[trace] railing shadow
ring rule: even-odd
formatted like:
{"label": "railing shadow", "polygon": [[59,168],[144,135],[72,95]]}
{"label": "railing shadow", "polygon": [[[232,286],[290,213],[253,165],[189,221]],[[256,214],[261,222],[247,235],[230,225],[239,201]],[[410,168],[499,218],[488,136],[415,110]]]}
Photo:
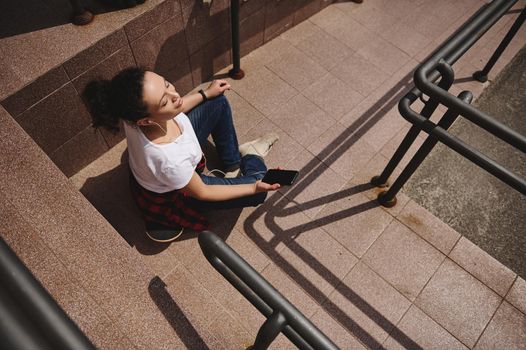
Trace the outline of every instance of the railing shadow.
{"label": "railing shadow", "polygon": [[[340,279],[324,266],[306,250],[295,242],[292,238],[312,229],[317,228],[353,215],[378,207],[377,201],[370,201],[286,230],[281,229],[274,219],[290,215],[305,209],[327,204],[343,197],[362,192],[371,188],[370,184],[360,184],[352,188],[304,203],[300,206],[284,207],[308,187],[310,183],[323,172],[318,160],[312,160],[299,171],[303,174],[308,174],[289,190],[283,192],[288,200],[280,200],[281,194],[274,194],[261,206],[256,209],[244,222],[244,229],[246,233],[267,256],[316,300],[341,324],[345,327],[363,343],[372,348],[383,349],[382,345],[357,323],[336,305],[326,298],[324,294],[287,261],[275,253],[274,249],[279,243],[283,243],[310,267],[331,284],[334,288],[338,287],[344,293],[345,297],[372,320],[401,344],[411,349],[421,349],[421,347],[351,289],[345,286]],[[405,93],[409,90],[412,72],[403,78],[329,145],[315,156],[323,161],[326,167],[342,155],[389,111],[395,106]],[[268,243],[258,232],[254,225],[255,221],[264,216],[267,227],[276,235]],[[177,71],[177,75],[168,77],[173,81],[181,79],[189,72]],[[199,68],[213,75],[212,62],[208,60],[208,65]],[[167,44],[161,51],[168,56],[171,50]],[[167,58],[160,54],[157,60],[158,63]],[[163,75],[163,68],[158,72]],[[194,81],[194,86],[201,82]]]}
{"label": "railing shadow", "polygon": [[[283,193],[284,197],[279,194],[275,194],[253,212],[245,221],[243,226],[246,233],[253,241],[276,265],[302,288],[342,325],[368,347],[378,349],[383,349],[382,345],[348,315],[330,300],[318,287],[313,284],[285,259],[275,252],[274,248],[281,242],[308,266],[335,288],[349,301],[399,343],[410,349],[421,349],[421,347],[372,306],[350,288],[292,238],[306,232],[380,206],[377,202],[372,200],[310,221],[287,229],[282,229],[275,219],[289,216],[302,210],[328,204],[339,199],[366,191],[373,187],[367,183],[358,184],[350,188],[303,203],[289,206],[299,194],[303,192],[307,187],[381,119],[411,89],[412,71],[404,77],[371,107],[321,151],[317,154],[315,158],[298,171],[307,175],[291,188]],[[275,235],[269,242],[260,235],[255,225],[256,221],[264,217],[265,226]],[[319,160],[323,161],[323,166]]]}
{"label": "railing shadow", "polygon": [[[119,165],[106,173],[87,180],[80,190],[93,205],[112,225],[130,245],[135,247],[142,254],[149,255],[156,254],[166,249],[169,245],[163,244],[155,244],[146,238],[144,224],[129,192],[127,156],[124,152]],[[147,67],[164,76],[172,82],[181,82],[176,87],[180,92],[185,93],[189,91],[200,82],[194,82],[192,73],[196,68],[209,75],[213,75],[213,58],[201,60],[197,67],[189,61],[189,53],[176,51],[182,43],[186,43],[187,37],[186,32],[188,28],[184,27],[179,31],[171,35],[163,42],[157,55],[153,67]],[[218,217],[211,219],[220,223],[214,227],[214,231],[224,238],[228,236],[240,216],[240,210],[221,211]],[[192,23],[209,10],[198,1],[194,1],[187,23]],[[208,167],[213,169],[218,162],[213,145],[208,145],[203,148],[208,160]],[[208,17],[212,22],[229,18],[230,8],[227,8]],[[230,36],[227,36],[228,40],[225,45],[221,45],[216,54],[222,54],[230,50]],[[178,240],[192,239],[196,237],[196,233],[188,230]],[[246,40],[257,34],[257,28],[252,28],[252,32],[244,33]],[[285,14],[274,17],[267,25],[282,19]],[[309,4],[309,2],[298,4],[297,10]],[[179,57],[174,61],[174,56]],[[121,132],[120,137],[125,137]]]}
{"label": "railing shadow", "polygon": [[166,289],[166,285],[160,277],[156,276],[149,282],[148,291],[150,296],[167,321],[184,344],[187,349],[194,350],[208,350],[209,348],[197,330],[193,326],[184,313],[171,296]]}

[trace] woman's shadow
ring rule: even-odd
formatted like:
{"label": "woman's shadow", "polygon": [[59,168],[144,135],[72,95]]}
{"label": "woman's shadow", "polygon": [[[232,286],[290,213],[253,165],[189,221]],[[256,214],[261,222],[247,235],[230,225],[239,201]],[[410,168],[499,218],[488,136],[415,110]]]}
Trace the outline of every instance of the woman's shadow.
{"label": "woman's shadow", "polygon": [[[144,255],[151,255],[159,253],[168,248],[169,244],[155,242],[147,237],[144,222],[139,211],[134,202],[129,186],[129,180],[130,172],[128,164],[127,148],[120,156],[120,163],[110,170],[99,175],[88,178],[79,190],[126,241],[131,246],[136,248],[138,252]],[[239,218],[242,209],[232,209],[218,212],[206,213],[207,217],[210,221],[212,230],[225,240],[228,236]],[[218,160],[214,146],[210,144],[202,148],[207,157],[207,167],[210,169],[218,165]],[[198,232],[184,229],[183,235],[170,244],[177,244],[178,241],[197,238]]]}

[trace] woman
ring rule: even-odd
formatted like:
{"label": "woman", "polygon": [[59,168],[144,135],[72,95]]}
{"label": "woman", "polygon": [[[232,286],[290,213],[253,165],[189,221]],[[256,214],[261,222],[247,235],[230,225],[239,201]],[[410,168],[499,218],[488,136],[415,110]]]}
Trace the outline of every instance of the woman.
{"label": "woman", "polygon": [[[222,209],[260,205],[265,200],[267,192],[278,189],[279,185],[260,182],[267,169],[262,159],[278,139],[277,135],[270,134],[251,142],[239,146],[228,101],[222,93],[231,87],[225,80],[214,80],[205,91],[181,97],[174,86],[160,75],[142,68],[132,67],[119,72],[111,81],[101,80],[90,82],[83,93],[91,113],[94,127],[104,127],[113,132],[119,131],[119,120],[122,119],[127,140],[130,170],[130,183],[133,195],[145,221],[148,237],[159,242],[170,242],[177,238],[185,227],[198,231],[209,228],[209,224],[202,213],[211,209]],[[205,158],[201,149],[211,133],[219,156],[223,164],[224,178],[204,175]]]}

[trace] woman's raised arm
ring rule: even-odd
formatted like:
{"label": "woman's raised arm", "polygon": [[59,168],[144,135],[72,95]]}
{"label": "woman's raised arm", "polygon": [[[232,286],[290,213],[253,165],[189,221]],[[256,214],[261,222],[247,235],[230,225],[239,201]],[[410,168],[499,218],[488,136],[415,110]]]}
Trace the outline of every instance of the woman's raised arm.
{"label": "woman's raised arm", "polygon": [[[211,99],[218,96],[222,94],[231,87],[229,83],[225,80],[213,80],[206,90],[205,88],[204,92],[207,99]],[[183,112],[187,113],[203,101],[203,96],[199,93],[193,93],[187,95],[183,97]]]}

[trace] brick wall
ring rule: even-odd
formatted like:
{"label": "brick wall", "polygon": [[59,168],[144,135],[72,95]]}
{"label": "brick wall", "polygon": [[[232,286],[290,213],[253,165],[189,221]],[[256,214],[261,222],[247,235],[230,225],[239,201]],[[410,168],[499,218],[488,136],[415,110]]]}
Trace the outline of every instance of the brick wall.
{"label": "brick wall", "polygon": [[[165,0],[149,11],[136,18],[59,66],[51,70],[24,88],[0,102],[5,108],[63,172],[68,177],[74,174],[124,138],[124,134],[113,135],[103,130],[95,130],[91,127],[90,116],[80,96],[86,84],[95,77],[111,78],[123,68],[134,65],[142,65],[168,78],[182,94],[186,93],[202,82],[208,80],[213,74],[231,63],[230,14],[230,0],[213,0],[211,6],[203,5],[202,0]],[[241,52],[243,56],[324,8],[334,0],[241,0],[240,19]]]}

